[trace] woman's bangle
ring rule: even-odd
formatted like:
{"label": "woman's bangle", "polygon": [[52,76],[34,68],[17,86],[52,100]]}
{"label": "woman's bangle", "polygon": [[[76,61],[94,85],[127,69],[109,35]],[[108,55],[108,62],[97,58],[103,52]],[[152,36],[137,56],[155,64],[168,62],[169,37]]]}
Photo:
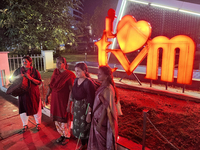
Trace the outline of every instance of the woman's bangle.
{"label": "woman's bangle", "polygon": [[88,114],[91,114],[91,112],[88,112]]}

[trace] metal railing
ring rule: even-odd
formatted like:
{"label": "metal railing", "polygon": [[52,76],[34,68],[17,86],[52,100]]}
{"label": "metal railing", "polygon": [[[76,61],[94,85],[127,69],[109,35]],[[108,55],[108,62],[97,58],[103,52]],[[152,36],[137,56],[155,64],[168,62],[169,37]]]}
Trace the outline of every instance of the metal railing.
{"label": "metal railing", "polygon": [[147,119],[150,123],[159,134],[162,138],[170,144],[174,149],[179,150],[179,149],[168,140],[166,140],[168,139],[161,134],[161,133],[155,126],[148,117],[147,115],[148,111],[149,110],[143,110],[143,137],[142,150],[145,150],[145,146],[146,134],[146,121]]}

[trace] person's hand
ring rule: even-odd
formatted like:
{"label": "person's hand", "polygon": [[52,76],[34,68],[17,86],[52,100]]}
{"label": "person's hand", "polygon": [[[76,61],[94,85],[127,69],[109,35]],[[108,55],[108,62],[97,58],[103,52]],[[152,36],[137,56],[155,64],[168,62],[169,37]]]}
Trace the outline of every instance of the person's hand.
{"label": "person's hand", "polygon": [[70,106],[67,106],[67,112],[70,113],[71,113],[70,110]]}
{"label": "person's hand", "polygon": [[74,102],[70,102],[72,103],[68,104],[67,109],[68,109],[67,112],[71,112],[69,113],[74,114]]}
{"label": "person's hand", "polygon": [[74,107],[72,103],[71,108],[71,114],[74,114]]}
{"label": "person's hand", "polygon": [[45,102],[47,106],[49,104],[49,100],[47,95],[45,98]]}
{"label": "person's hand", "polygon": [[33,78],[28,74],[27,73],[23,75],[28,79],[31,80]]}
{"label": "person's hand", "polygon": [[86,122],[89,123],[91,122],[91,112],[88,112],[86,118]]}
{"label": "person's hand", "polygon": [[104,103],[105,102],[104,97],[102,94],[99,94],[99,98],[102,103]]}
{"label": "person's hand", "polygon": [[101,125],[98,123],[96,127],[96,129],[99,133],[101,130]]}

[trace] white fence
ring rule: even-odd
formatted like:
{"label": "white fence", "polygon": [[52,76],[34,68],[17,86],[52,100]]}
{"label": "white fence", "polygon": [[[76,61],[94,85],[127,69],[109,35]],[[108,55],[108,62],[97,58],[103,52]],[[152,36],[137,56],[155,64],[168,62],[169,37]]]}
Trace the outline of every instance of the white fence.
{"label": "white fence", "polygon": [[[5,86],[9,84],[9,78],[12,73],[18,68],[22,66],[22,60],[23,56],[12,56],[8,57],[8,53],[10,52],[0,52],[0,90],[5,91],[7,90]],[[33,55],[29,56],[32,58],[33,63],[33,67],[37,69],[39,71],[47,71],[51,69],[55,68],[55,66],[53,62],[53,50],[42,50],[41,53],[41,55]]]}
{"label": "white fence", "polygon": [[[9,69],[11,74],[18,68],[22,66],[23,62],[22,61],[23,56],[21,55],[22,56],[18,56],[12,55],[14,56],[9,56],[8,59],[9,65]],[[40,53],[40,55],[33,55],[29,56],[32,58],[32,66],[38,70],[39,71],[44,71],[44,55],[43,57]]]}

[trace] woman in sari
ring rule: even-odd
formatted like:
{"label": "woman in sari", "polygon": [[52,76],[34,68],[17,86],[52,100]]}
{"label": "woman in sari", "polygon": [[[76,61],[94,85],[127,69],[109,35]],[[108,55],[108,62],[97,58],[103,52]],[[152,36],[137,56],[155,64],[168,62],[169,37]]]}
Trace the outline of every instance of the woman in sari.
{"label": "woman in sari", "polygon": [[13,76],[14,80],[15,80],[22,77],[26,77],[28,80],[28,82],[29,86],[28,91],[21,95],[19,95],[19,112],[23,125],[23,127],[22,132],[26,132],[28,128],[28,120],[29,116],[33,115],[35,119],[37,126],[36,124],[36,128],[38,131],[42,128],[40,128],[41,120],[41,102],[40,97],[39,86],[37,85],[40,85],[42,81],[41,78],[39,71],[32,67],[32,60],[30,56],[25,56],[22,58],[23,64],[23,66],[19,68],[14,72]]}
{"label": "woman in sari", "polygon": [[87,145],[88,141],[90,128],[91,118],[91,113],[93,106],[95,94],[95,86],[93,82],[90,78],[87,67],[88,66],[84,63],[77,63],[75,67],[76,78],[72,90],[72,95],[73,117],[73,134],[76,138],[81,139],[81,145],[78,149],[80,150],[87,149]]}
{"label": "woman in sari", "polygon": [[96,92],[95,97],[92,114],[93,112],[93,115],[89,139],[88,146],[87,150],[117,150],[117,146],[116,144],[118,133],[118,124],[117,115],[118,117],[116,105],[118,101],[115,84],[114,84],[111,67],[107,66],[100,66],[98,72],[98,80],[102,82],[101,85]]}
{"label": "woman in sari", "polygon": [[71,131],[70,133],[71,127],[71,118],[72,118],[71,114],[67,112],[67,108],[69,96],[69,94],[72,88],[73,83],[75,78],[75,74],[67,69],[68,66],[67,65],[66,59],[63,57],[58,57],[56,60],[56,67],[58,67],[54,70],[46,97],[45,101],[47,105],[49,102],[48,97],[50,94],[51,92],[51,103],[50,112],[54,122],[55,122],[55,125],[58,132],[61,136],[56,140],[57,143],[61,143],[63,145],[67,144],[71,135]]}

